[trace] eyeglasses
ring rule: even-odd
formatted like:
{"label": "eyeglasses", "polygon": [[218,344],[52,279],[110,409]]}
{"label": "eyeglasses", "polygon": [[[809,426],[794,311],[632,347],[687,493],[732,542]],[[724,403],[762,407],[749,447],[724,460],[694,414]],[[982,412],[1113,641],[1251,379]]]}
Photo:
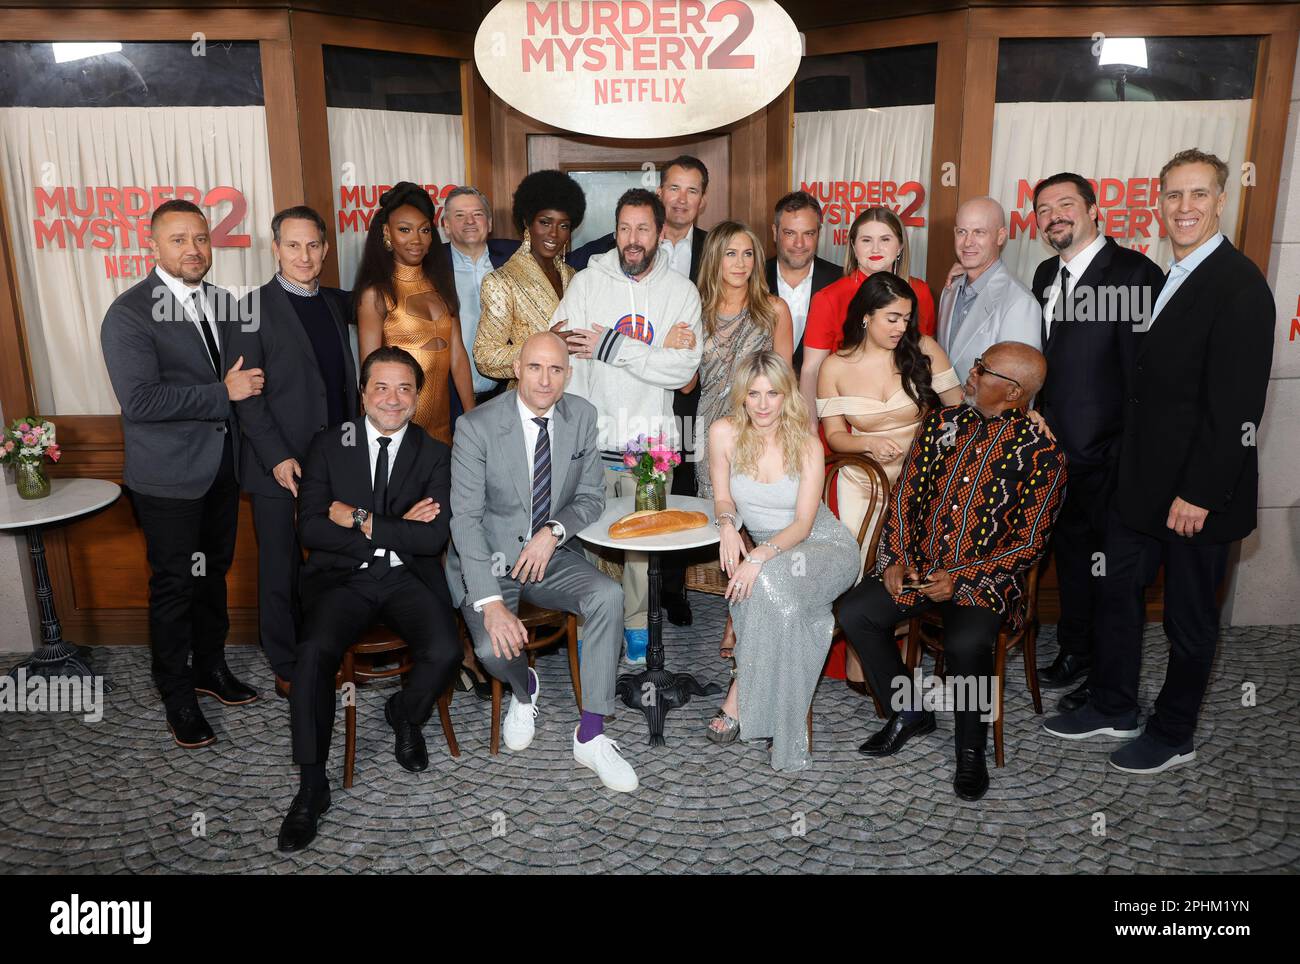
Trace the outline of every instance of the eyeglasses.
{"label": "eyeglasses", "polygon": [[1019,381],[1015,379],[992,370],[988,368],[983,364],[982,357],[977,357],[972,364],[972,369],[978,376],[991,375],[1011,382],[1019,387],[1023,387]]}

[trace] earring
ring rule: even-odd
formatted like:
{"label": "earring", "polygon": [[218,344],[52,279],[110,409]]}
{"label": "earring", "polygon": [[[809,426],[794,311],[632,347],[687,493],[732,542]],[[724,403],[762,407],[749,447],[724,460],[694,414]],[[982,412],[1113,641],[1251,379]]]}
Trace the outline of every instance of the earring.
{"label": "earring", "polygon": [[386,250],[391,251],[393,248],[389,239],[385,237],[383,242]]}

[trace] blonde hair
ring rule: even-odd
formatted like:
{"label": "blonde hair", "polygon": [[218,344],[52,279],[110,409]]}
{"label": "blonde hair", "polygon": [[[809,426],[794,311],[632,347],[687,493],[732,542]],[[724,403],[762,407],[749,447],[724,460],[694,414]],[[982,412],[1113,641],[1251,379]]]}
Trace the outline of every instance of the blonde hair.
{"label": "blonde hair", "polygon": [[764,451],[764,441],[755,427],[745,406],[748,393],[756,379],[763,375],[783,397],[775,438],[783,454],[783,465],[787,475],[798,478],[802,472],[802,465],[809,436],[807,407],[791,366],[774,350],[763,350],[746,356],[739,361],[731,391],[731,412],[727,416],[737,431],[733,457],[733,468],[738,474],[757,475],[758,461]]}
{"label": "blonde hair", "polygon": [[710,230],[704,242],[698,274],[704,333],[709,338],[716,332],[718,311],[722,304],[724,289],[721,277],[724,256],[728,246],[737,235],[747,235],[753,247],[754,265],[749,278],[746,296],[746,304],[750,318],[765,334],[772,335],[776,325],[776,313],[772,305],[765,277],[763,244],[756,233],[744,224],[728,220],[719,223]]}
{"label": "blonde hair", "polygon": [[862,225],[870,222],[883,223],[900,240],[900,252],[896,261],[888,270],[906,280],[910,277],[910,250],[907,236],[896,213],[887,207],[875,206],[864,209],[855,219],[849,230],[844,269],[844,276],[851,276],[858,268],[854,247],[857,234]]}

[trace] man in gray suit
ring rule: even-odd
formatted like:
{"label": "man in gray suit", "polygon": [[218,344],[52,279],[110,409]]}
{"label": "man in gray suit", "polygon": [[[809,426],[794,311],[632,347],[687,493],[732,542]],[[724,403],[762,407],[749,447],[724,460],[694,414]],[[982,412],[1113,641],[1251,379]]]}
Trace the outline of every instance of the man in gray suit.
{"label": "man in gray suit", "polygon": [[213,743],[216,738],[199,709],[196,692],[210,695],[227,705],[251,703],[258,693],[235,678],[225,663],[224,648],[228,628],[225,576],[233,557],[239,504],[238,470],[239,440],[234,404],[262,391],[263,373],[230,356],[240,313],[231,293],[202,281],[212,262],[208,223],[202,211],[190,201],[174,200],[161,204],[152,214],[150,245],[156,265],[147,277],[118,297],[108,309],[100,331],[105,363],[121,409],[124,441],[123,478],[145,537],[150,568],[149,617],[153,677],[161,693],[174,742],[188,749]]}
{"label": "man in gray suit", "polygon": [[508,749],[522,751],[533,741],[540,683],[523,652],[528,633],[516,615],[520,601],[582,615],[584,632],[581,666],[582,714],[572,742],[575,761],[595,771],[607,788],[627,793],[637,789],[637,775],[603,731],[603,716],[613,712],[617,666],[622,644],[623,593],[621,586],[598,571],[572,544],[578,532],[602,515],[606,501],[595,408],[587,400],[563,393],[571,372],[566,342],[554,333],[542,332],[529,337],[513,367],[518,387],[483,404],[459,419],[452,452],[451,525],[453,544],[446,573],[454,604],[460,607],[480,660],[489,674],[512,686],[512,698],[501,732]]}
{"label": "man in gray suit", "polygon": [[938,310],[937,339],[950,358],[958,380],[964,382],[975,360],[991,345],[1006,341],[1020,342],[1041,350],[1041,310],[1031,291],[1015,278],[999,256],[1007,238],[1006,216],[1000,204],[991,197],[971,199],[960,206],[956,215],[955,248],[958,261],[964,270],[942,293]]}

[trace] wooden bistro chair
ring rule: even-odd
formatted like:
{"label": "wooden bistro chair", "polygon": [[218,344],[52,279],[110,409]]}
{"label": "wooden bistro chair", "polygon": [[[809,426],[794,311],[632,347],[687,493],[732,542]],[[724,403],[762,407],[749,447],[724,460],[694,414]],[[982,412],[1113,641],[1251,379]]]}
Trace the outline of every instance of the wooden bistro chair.
{"label": "wooden bistro chair", "polygon": [[[823,492],[823,502],[830,506],[830,499],[842,470],[850,467],[858,470],[867,476],[872,484],[872,492],[863,519],[854,535],[860,550],[865,544],[867,552],[864,568],[864,578],[870,578],[869,574],[874,566],[876,554],[886,515],[885,511],[880,511],[874,526],[870,524],[878,508],[886,507],[890,491],[890,484],[883,468],[869,456],[857,453],[834,453],[826,456],[826,468]],[[868,685],[868,691],[871,695],[877,716],[882,718],[886,715],[879,697]],[[809,748],[813,748],[812,711],[810,706],[808,716]],[[836,618],[832,642],[845,638]]]}
{"label": "wooden bistro chair", "polygon": [[[567,648],[569,665],[575,699],[579,712],[583,709],[577,641],[577,618],[575,614],[543,608],[521,601],[517,615],[527,631],[528,639],[525,645],[529,666],[534,667],[536,652],[564,641]],[[490,755],[499,754],[503,685],[497,678],[491,677],[492,696],[490,742]],[[458,614],[458,624],[462,635],[467,633],[463,621]]]}
{"label": "wooden bistro chair", "polygon": [[[1004,767],[1003,710],[1007,655],[1018,646],[1022,649],[1026,677],[1036,715],[1043,713],[1037,669],[1036,641],[1038,629],[1037,602],[1039,583],[1039,565],[1034,565],[1020,578],[1021,596],[1018,605],[1023,616],[1017,629],[1013,618],[1004,619],[995,644],[995,675],[998,682],[996,716],[993,724],[996,767]],[[925,650],[935,655],[935,676],[943,677],[942,617],[934,610],[910,619],[907,647],[903,659],[909,673],[915,672]]]}
{"label": "wooden bistro chair", "polygon": [[[399,677],[405,686],[405,675],[414,665],[407,644],[391,630],[377,623],[360,640],[347,649],[336,677],[336,690],[351,682],[356,687],[363,682]],[[356,694],[345,708],[345,749],[344,788],[352,788],[356,750]],[[460,755],[449,712],[452,691],[450,687],[438,699],[437,708],[445,738],[452,758]]]}

